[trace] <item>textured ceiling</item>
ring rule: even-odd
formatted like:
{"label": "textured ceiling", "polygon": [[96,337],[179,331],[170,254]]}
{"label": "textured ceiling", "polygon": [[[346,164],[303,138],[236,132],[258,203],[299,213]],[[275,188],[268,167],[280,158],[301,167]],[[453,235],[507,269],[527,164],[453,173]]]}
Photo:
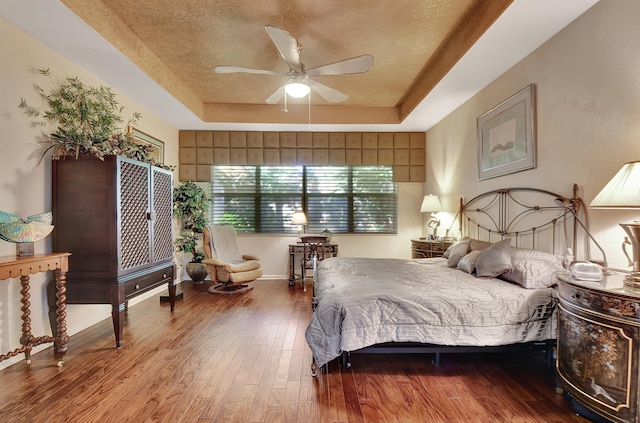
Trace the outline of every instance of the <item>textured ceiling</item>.
{"label": "textured ceiling", "polygon": [[328,103],[312,92],[311,101],[315,124],[400,124],[504,11],[513,0],[426,0],[422,1],[318,0],[238,0],[105,0],[99,1],[61,0],[66,6],[126,56],[144,72],[205,122],[294,123],[305,123],[308,118],[307,100],[289,100],[288,113],[283,113],[283,104],[267,105],[264,100],[286,81],[286,77],[250,74],[216,74],[212,69],[219,64],[280,71],[289,71],[263,27],[268,24],[281,27],[295,37],[302,46],[301,59],[307,69],[365,54],[374,55],[373,70],[363,74],[317,77],[317,80],[351,96],[346,102],[337,104]]}

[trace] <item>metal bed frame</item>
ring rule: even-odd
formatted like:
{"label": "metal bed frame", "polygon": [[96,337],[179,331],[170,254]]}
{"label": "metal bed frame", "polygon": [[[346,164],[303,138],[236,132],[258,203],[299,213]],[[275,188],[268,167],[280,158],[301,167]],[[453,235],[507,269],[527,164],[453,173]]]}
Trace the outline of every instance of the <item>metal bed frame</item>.
{"label": "metal bed frame", "polygon": [[[555,254],[564,254],[569,247],[575,252],[578,246],[578,229],[582,228],[587,236],[582,250],[589,254],[589,240],[593,241],[602,250],[579,217],[581,213],[586,213],[586,208],[581,207],[584,203],[578,195],[578,186],[574,183],[572,196],[568,198],[550,191],[534,188],[502,188],[483,193],[465,203],[461,197],[459,210],[452,226],[458,223],[460,234],[492,242],[510,237],[514,239],[516,247],[528,248],[548,251]],[[350,354],[355,353],[435,353],[434,364],[439,367],[442,353],[499,352],[510,351],[541,350],[545,351],[547,360],[551,367],[556,340],[552,340],[497,346],[451,346],[406,342],[402,343],[394,342],[373,345],[356,351],[344,352],[338,359],[343,368],[350,368]],[[314,357],[312,365],[312,376],[317,376],[318,368]],[[311,305],[314,311],[317,304],[315,289]],[[448,228],[448,235],[452,228]]]}

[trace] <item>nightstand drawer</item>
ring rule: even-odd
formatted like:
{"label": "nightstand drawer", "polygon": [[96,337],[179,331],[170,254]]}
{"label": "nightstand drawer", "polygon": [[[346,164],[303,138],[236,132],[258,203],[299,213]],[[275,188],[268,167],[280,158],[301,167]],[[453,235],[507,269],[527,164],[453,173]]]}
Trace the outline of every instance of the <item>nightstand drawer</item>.
{"label": "nightstand drawer", "polygon": [[640,320],[640,301],[636,298],[626,297],[616,294],[610,294],[606,292],[578,287],[570,284],[562,283],[559,286],[559,294],[562,299],[571,303],[576,306],[616,317],[621,317]]}

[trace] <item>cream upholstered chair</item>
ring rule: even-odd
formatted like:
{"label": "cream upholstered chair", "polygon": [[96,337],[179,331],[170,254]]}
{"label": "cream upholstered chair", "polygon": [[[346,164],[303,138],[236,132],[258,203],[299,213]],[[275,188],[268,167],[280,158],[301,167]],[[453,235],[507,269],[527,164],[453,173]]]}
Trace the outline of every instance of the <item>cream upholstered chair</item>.
{"label": "cream upholstered chair", "polygon": [[211,279],[214,284],[208,291],[212,293],[239,293],[253,289],[246,284],[254,281],[262,276],[259,260],[254,256],[240,253],[237,243],[237,233],[235,227],[228,225],[210,225],[203,229],[203,245],[206,258],[203,261],[207,266]]}

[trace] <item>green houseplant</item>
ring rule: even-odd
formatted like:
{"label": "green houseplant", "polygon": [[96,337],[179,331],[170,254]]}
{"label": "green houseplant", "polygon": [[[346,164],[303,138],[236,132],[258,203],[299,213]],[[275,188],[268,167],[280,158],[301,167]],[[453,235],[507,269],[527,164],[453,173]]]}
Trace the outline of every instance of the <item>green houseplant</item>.
{"label": "green houseplant", "polygon": [[207,275],[206,265],[201,262],[205,257],[203,252],[198,249],[198,234],[202,233],[207,224],[206,214],[208,201],[205,191],[201,187],[190,181],[183,181],[173,190],[173,212],[175,217],[180,221],[181,225],[180,235],[175,242],[176,249],[181,252],[192,254],[192,258],[186,267],[187,274],[195,281],[203,281]]}
{"label": "green houseplant", "polygon": [[111,88],[103,86],[95,87],[86,85],[77,77],[68,77],[61,82],[52,81],[50,69],[37,69],[39,75],[50,79],[52,88],[47,90],[35,83],[34,88],[42,103],[38,108],[30,104],[22,97],[18,106],[31,119],[31,126],[36,127],[51,128],[51,132],[43,134],[44,150],[40,158],[41,160],[50,149],[54,160],[68,156],[92,155],[100,159],[107,155],[119,155],[167,168],[162,164],[154,163],[150,156],[150,146],[136,143],[127,129],[141,118],[140,113],[133,113],[125,125],[122,116],[124,107],[119,104]]}

